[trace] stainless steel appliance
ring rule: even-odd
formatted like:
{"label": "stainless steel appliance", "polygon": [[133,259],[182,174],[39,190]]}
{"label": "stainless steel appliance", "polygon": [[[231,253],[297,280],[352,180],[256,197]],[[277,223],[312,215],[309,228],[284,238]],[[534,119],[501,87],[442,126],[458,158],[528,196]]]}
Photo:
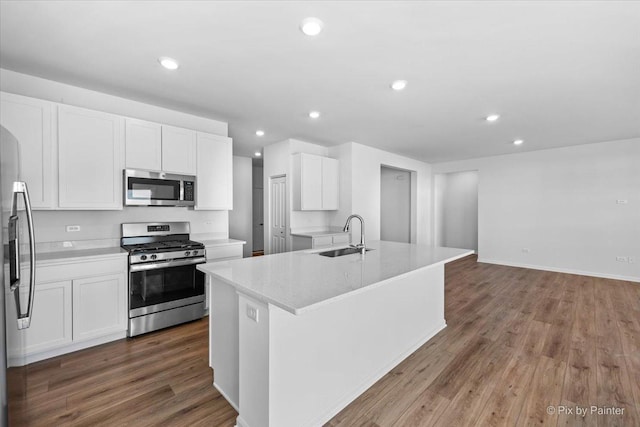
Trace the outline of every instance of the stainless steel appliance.
{"label": "stainless steel appliance", "polygon": [[124,204],[128,206],[195,206],[195,195],[196,177],[189,175],[180,175],[154,171],[124,169]]}
{"label": "stainless steel appliance", "polygon": [[[20,147],[17,139],[4,127],[0,126],[0,180],[1,204],[0,221],[2,225],[2,245],[0,245],[0,257],[3,261],[0,277],[4,288],[0,292],[0,340],[2,347],[0,354],[0,392],[1,402],[0,425],[19,423],[18,411],[25,411],[27,407],[18,402],[25,397],[27,378],[29,367],[12,368],[7,366],[7,332],[16,337],[12,342],[12,356],[20,358],[24,353],[24,335],[19,331],[30,327],[34,307],[35,285],[35,237],[29,195],[26,182],[20,181],[19,164]],[[5,298],[15,299],[15,312],[10,301],[5,302]],[[28,244],[24,233],[25,229],[28,233]],[[12,400],[8,402],[8,390]]]}
{"label": "stainless steel appliance", "polygon": [[132,223],[122,224],[121,247],[129,252],[129,318],[128,335],[133,336],[204,317],[204,291],[205,275],[196,269],[196,265],[206,262],[204,244],[189,240],[190,226],[189,222],[168,222],[166,223]]}

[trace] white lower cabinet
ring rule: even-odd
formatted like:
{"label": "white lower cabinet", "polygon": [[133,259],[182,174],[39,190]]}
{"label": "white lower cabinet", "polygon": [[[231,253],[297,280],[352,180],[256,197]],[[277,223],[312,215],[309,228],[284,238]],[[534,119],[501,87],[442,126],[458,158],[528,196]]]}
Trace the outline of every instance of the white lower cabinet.
{"label": "white lower cabinet", "polygon": [[[16,324],[7,324],[7,349],[9,366],[19,366],[100,344],[117,339],[126,337],[127,321],[127,283],[126,278],[127,260],[125,256],[103,260],[93,259],[85,261],[48,263],[37,267],[33,313],[30,328],[18,331]],[[9,319],[15,318],[16,306],[13,294],[5,292],[5,303]],[[24,312],[28,298],[28,289],[24,288],[21,292],[21,300]]]}
{"label": "white lower cabinet", "polygon": [[114,275],[86,278],[73,281],[73,341],[87,340],[115,332],[126,330],[126,286],[124,274],[114,274]]}
{"label": "white lower cabinet", "polygon": [[[237,259],[243,258],[243,244],[230,244],[228,245],[205,246],[206,252],[206,259],[207,263],[221,261]],[[209,298],[211,285],[210,284],[210,277],[207,275],[205,285],[205,310],[208,311],[209,307]]]}
{"label": "white lower cabinet", "polygon": [[339,233],[331,235],[311,236],[306,236],[296,235],[292,236],[292,251],[307,249],[316,249],[324,247],[328,247],[338,245],[349,244],[351,240],[350,234],[346,233]]}
{"label": "white lower cabinet", "polygon": [[[32,354],[42,352],[72,343],[72,281],[60,281],[36,286],[34,300],[34,307],[31,325],[28,329],[18,330],[16,324],[11,323],[7,324],[7,343],[9,360],[19,358],[23,354]],[[5,294],[6,309],[8,314],[6,319],[16,319],[15,297],[11,294]],[[21,299],[24,312],[28,296],[28,289],[21,289]]]}

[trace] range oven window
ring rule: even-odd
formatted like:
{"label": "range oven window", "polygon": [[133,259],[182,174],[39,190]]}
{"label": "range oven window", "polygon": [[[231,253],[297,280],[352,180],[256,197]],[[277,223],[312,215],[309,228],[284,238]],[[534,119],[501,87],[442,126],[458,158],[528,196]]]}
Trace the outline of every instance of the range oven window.
{"label": "range oven window", "polygon": [[130,273],[130,309],[151,306],[162,303],[191,297],[200,295],[204,295],[204,290],[205,274],[197,269],[195,265],[187,265],[189,266],[171,267],[135,272]]}
{"label": "range oven window", "polygon": [[180,200],[180,190],[181,184],[179,180],[172,180],[145,178],[129,177],[127,181],[128,193],[128,198],[136,200]]}

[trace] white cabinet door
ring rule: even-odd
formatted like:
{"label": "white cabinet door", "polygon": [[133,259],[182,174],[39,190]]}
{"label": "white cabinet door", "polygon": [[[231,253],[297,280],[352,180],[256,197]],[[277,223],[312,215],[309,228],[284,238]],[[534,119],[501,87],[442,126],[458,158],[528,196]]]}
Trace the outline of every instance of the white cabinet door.
{"label": "white cabinet door", "polygon": [[191,130],[162,125],[162,170],[171,173],[192,175],[196,175],[196,132]]}
{"label": "white cabinet door", "polygon": [[197,132],[197,171],[196,194],[196,209],[207,210],[233,210],[233,171],[232,140],[227,137]]}
{"label": "white cabinet door", "polygon": [[122,118],[114,115],[80,108],[60,105],[58,109],[58,125],[59,207],[73,209],[122,209],[122,185],[123,155]]}
{"label": "white cabinet door", "polygon": [[301,177],[300,187],[301,191],[301,210],[322,210],[322,157],[314,155],[302,154],[300,167]]}
{"label": "white cabinet door", "polygon": [[339,161],[331,158],[323,157],[322,160],[322,210],[337,210],[339,203],[339,168],[338,170]]}
{"label": "white cabinet door", "polygon": [[162,169],[162,133],[160,124],[127,118],[125,122],[126,167],[130,169],[144,169],[158,171]]}
{"label": "white cabinet door", "polygon": [[54,104],[46,101],[5,93],[1,93],[0,118],[0,124],[9,130],[19,141],[21,150],[20,162],[21,170],[21,179],[27,182],[31,198],[32,208],[37,209],[49,209],[54,208],[54,165],[52,132]]}
{"label": "white cabinet door", "polygon": [[124,273],[104,276],[73,280],[73,338],[74,342],[98,337],[116,332],[126,330],[126,286]]}
{"label": "white cabinet door", "polygon": [[293,185],[292,189],[293,193],[292,204],[294,210],[311,210],[315,211],[324,210],[337,210],[339,201],[339,161],[331,158],[304,153],[301,153],[293,155],[293,169],[292,167]]}
{"label": "white cabinet door", "polygon": [[[72,289],[71,280],[52,283],[35,285],[35,291],[33,313],[30,327],[19,331],[15,323],[7,323],[7,337],[8,355],[10,359],[32,353],[44,351],[60,347],[72,342]],[[6,309],[8,313],[7,319],[16,319],[16,314],[15,300],[12,294],[5,294]],[[28,289],[21,289],[21,300],[26,302],[28,298]],[[24,361],[16,360],[17,364],[23,364]]]}

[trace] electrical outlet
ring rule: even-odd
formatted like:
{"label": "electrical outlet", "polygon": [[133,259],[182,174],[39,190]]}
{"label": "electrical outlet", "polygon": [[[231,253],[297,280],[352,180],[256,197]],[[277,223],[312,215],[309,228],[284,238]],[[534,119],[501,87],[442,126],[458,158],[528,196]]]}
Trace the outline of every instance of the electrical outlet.
{"label": "electrical outlet", "polygon": [[246,308],[247,316],[248,317],[255,322],[258,323],[259,319],[258,316],[259,312],[257,308],[247,304]]}
{"label": "electrical outlet", "polygon": [[616,202],[618,204],[628,204],[628,200],[626,199],[617,199]]}
{"label": "electrical outlet", "polygon": [[634,263],[636,262],[636,258],[632,256],[628,257],[628,262],[630,263]]}
{"label": "electrical outlet", "polygon": [[70,225],[66,226],[66,232],[79,232],[81,228],[79,225]]}
{"label": "electrical outlet", "polygon": [[528,248],[522,248],[522,252],[525,253],[530,253],[530,249]]}
{"label": "electrical outlet", "polygon": [[621,262],[628,262],[628,257],[622,256],[616,256],[616,261]]}

